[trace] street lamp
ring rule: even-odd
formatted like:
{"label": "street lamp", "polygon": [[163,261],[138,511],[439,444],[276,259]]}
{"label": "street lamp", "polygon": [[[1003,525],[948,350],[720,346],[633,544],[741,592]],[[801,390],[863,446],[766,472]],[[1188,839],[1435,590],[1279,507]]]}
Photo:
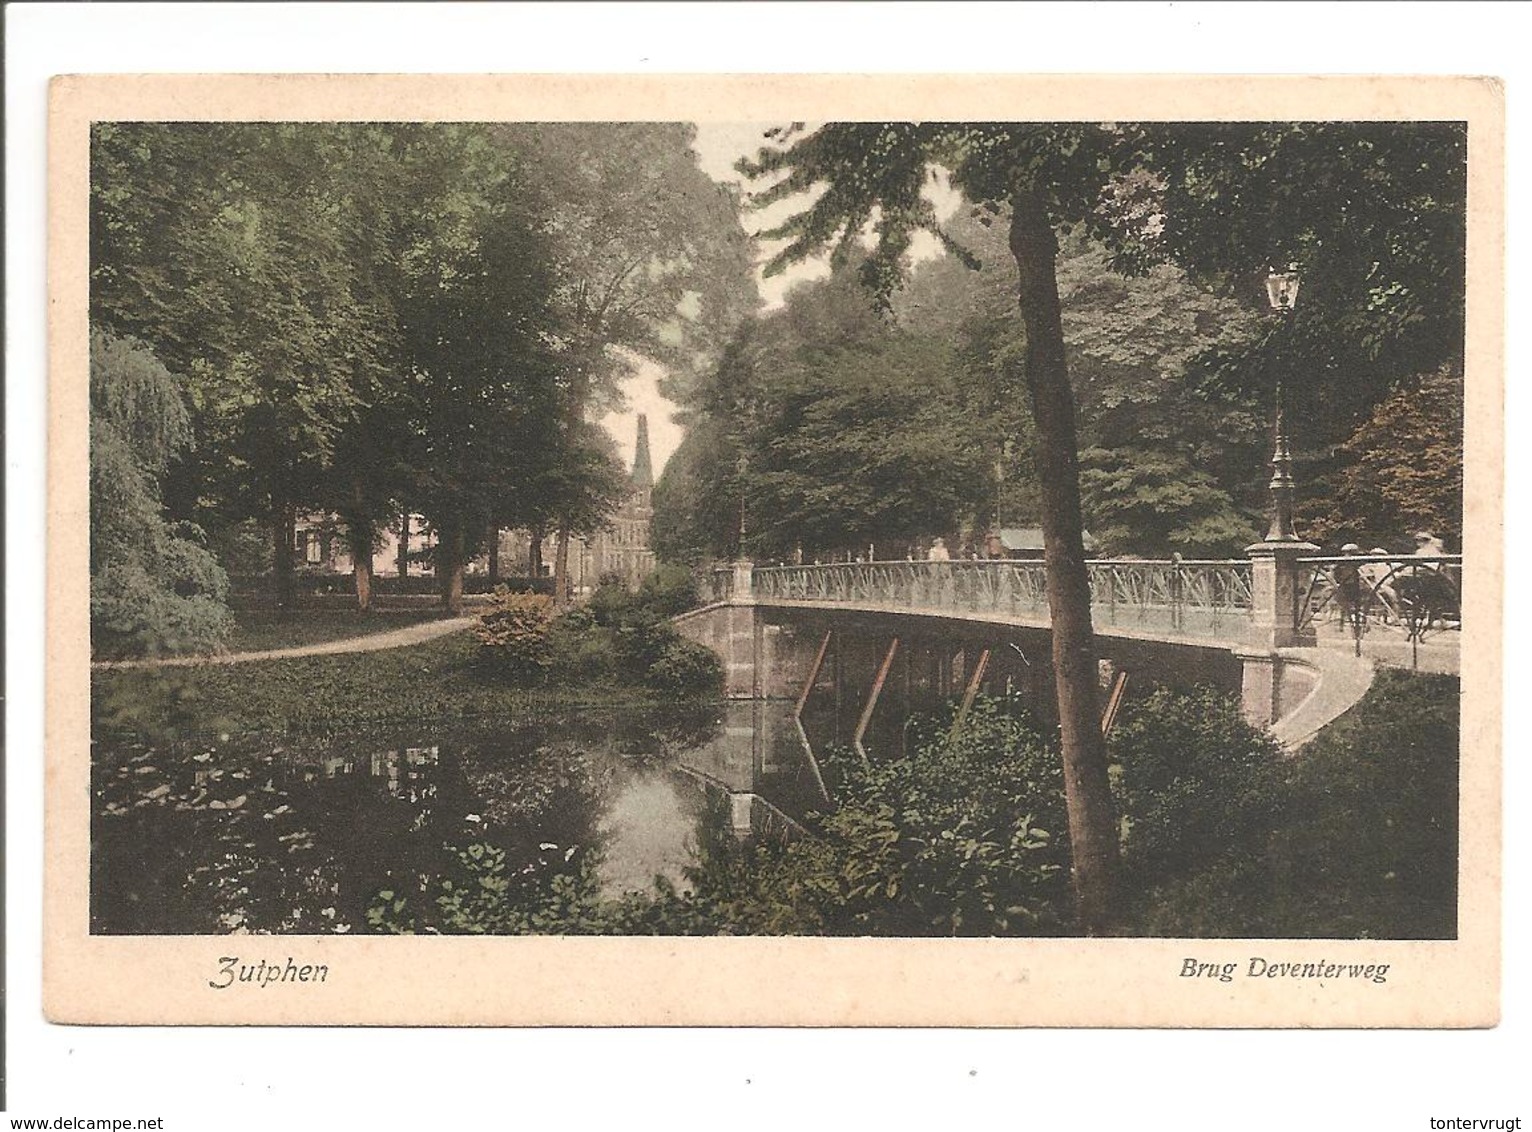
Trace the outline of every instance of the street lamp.
{"label": "street lamp", "polygon": [[748,455],[742,453],[739,457],[737,463],[737,470],[740,495],[739,504],[738,539],[738,559],[743,560],[746,556],[745,542],[746,536],[746,484],[745,480],[748,470]]}
{"label": "street lamp", "polygon": [[[1298,542],[1293,523],[1293,507],[1295,483],[1291,473],[1292,460],[1285,428],[1281,373],[1279,368],[1275,385],[1276,395],[1275,445],[1272,460],[1273,475],[1269,485],[1272,502],[1272,519],[1266,538],[1266,542]],[[1297,265],[1289,265],[1286,270],[1270,269],[1266,281],[1268,300],[1272,310],[1281,315],[1285,323],[1290,323],[1299,288],[1300,278]]]}

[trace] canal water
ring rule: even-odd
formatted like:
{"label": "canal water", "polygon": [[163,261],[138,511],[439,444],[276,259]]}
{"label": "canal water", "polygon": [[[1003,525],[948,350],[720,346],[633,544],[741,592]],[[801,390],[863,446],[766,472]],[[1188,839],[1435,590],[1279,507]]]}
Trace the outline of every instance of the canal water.
{"label": "canal water", "polygon": [[684,892],[701,843],[723,832],[742,837],[794,837],[800,819],[826,804],[793,720],[791,704],[757,701],[610,710],[583,709],[500,723],[400,727],[335,735],[221,738],[156,748],[104,739],[93,744],[92,931],[104,934],[201,934],[225,932],[338,933],[369,931],[367,914],[381,892],[422,891],[426,878],[446,875],[465,851],[501,850],[509,872],[547,870],[594,875],[602,898],[650,890],[657,876]]}

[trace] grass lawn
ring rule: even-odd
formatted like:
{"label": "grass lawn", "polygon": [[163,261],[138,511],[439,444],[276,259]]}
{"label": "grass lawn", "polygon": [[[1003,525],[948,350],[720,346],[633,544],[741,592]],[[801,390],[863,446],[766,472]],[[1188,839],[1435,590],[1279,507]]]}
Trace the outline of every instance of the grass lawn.
{"label": "grass lawn", "polygon": [[353,609],[324,609],[306,608],[282,610],[267,608],[234,610],[235,628],[227,643],[228,652],[262,651],[304,646],[387,632],[439,618],[442,614],[435,607],[423,609],[377,610],[364,615]]}
{"label": "grass lawn", "polygon": [[539,707],[645,702],[643,691],[609,683],[517,688],[478,669],[474,663],[477,645],[467,631],[415,645],[373,652],[153,669],[96,670],[92,679],[92,716],[97,731],[128,731],[155,742],[196,734],[289,729],[333,729],[418,720],[459,719],[525,712]]}

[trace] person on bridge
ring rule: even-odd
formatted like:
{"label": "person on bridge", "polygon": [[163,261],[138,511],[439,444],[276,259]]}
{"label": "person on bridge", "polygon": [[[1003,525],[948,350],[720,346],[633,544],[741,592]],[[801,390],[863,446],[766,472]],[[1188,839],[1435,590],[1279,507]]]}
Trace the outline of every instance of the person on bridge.
{"label": "person on bridge", "polygon": [[[1416,557],[1440,558],[1446,553],[1443,543],[1431,532],[1427,530],[1421,530],[1414,535],[1416,546],[1414,553]],[[1437,564],[1425,564],[1430,568],[1435,569]]]}
{"label": "person on bridge", "polygon": [[[1342,562],[1335,564],[1332,572],[1342,624],[1354,625],[1362,615],[1361,582],[1361,569],[1355,564]],[[1342,546],[1341,555],[1345,557],[1360,555],[1361,551],[1359,544],[1352,542]]]}
{"label": "person on bridge", "polygon": [[950,561],[950,555],[943,538],[937,536],[927,554],[927,561],[944,562]]}
{"label": "person on bridge", "polygon": [[[1398,620],[1398,597],[1391,580],[1391,576],[1395,567],[1394,563],[1383,561],[1373,561],[1359,567],[1359,574],[1368,587],[1372,596],[1382,607],[1382,621],[1386,624]],[[1374,547],[1368,552],[1369,558],[1387,555],[1388,551],[1381,547]]]}

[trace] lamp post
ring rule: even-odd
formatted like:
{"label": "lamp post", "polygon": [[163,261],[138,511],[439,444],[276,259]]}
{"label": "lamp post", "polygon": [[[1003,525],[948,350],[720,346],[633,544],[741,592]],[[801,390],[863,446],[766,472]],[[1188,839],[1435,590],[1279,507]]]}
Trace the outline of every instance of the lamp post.
{"label": "lamp post", "polygon": [[748,456],[743,454],[737,460],[737,472],[739,483],[738,558],[742,560],[746,558],[745,542],[746,538],[746,483],[745,478],[748,471]]}
{"label": "lamp post", "polygon": [[[1275,439],[1272,460],[1273,475],[1269,487],[1272,503],[1272,519],[1266,538],[1268,542],[1298,542],[1293,521],[1293,507],[1295,484],[1292,474],[1292,461],[1285,426],[1281,369],[1279,365],[1275,386]],[[1290,336],[1289,326],[1296,303],[1300,280],[1296,265],[1291,265],[1284,271],[1270,270],[1266,281],[1268,300],[1272,309],[1282,317],[1284,324],[1282,339]]]}
{"label": "lamp post", "polygon": [[[1243,663],[1242,704],[1247,720],[1262,727],[1275,721],[1288,694],[1284,689],[1287,661],[1278,650],[1312,646],[1318,642],[1313,625],[1299,616],[1304,594],[1301,577],[1306,567],[1303,559],[1320,548],[1298,538],[1293,523],[1294,484],[1291,455],[1285,427],[1281,374],[1277,367],[1275,435],[1270,490],[1272,511],[1271,522],[1264,540],[1245,548],[1251,562],[1251,616],[1248,646],[1238,653]],[[1297,267],[1268,272],[1267,294],[1271,308],[1290,324],[1299,286]],[[1278,342],[1291,332],[1286,324],[1279,333]]]}

